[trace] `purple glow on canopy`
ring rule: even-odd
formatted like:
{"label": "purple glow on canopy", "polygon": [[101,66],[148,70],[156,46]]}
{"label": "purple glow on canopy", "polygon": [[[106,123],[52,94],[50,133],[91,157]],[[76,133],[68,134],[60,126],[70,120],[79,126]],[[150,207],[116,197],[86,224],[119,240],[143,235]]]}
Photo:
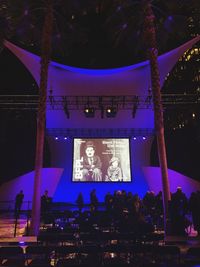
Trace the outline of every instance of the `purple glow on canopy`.
{"label": "purple glow on canopy", "polygon": [[[104,70],[96,70],[77,68],[63,65],[52,61],[50,65],[49,85],[52,85],[54,95],[120,95],[141,95],[148,91],[150,85],[150,71],[148,62],[146,61],[135,65],[112,69]],[[94,125],[88,119],[83,117],[84,115],[77,112],[76,111],[70,114],[72,118],[67,119],[66,116],[62,110],[47,110],[47,128],[62,128],[67,126],[69,128],[93,128]],[[183,53],[188,49],[196,42],[200,39],[200,35],[192,40],[177,48],[165,54],[158,57],[161,85],[162,85],[166,76]],[[26,51],[6,41],[5,44],[23,63],[30,71],[38,84],[40,79],[40,57]],[[120,111],[116,118],[108,119],[101,119],[100,116],[95,118],[95,126],[99,128],[116,128],[120,126],[122,128],[129,128],[130,126],[129,114],[125,111]],[[150,112],[146,110],[138,110],[135,118],[131,123],[131,127],[138,128],[153,128],[154,126],[153,111]],[[140,158],[134,158],[139,153],[133,148],[134,161],[139,170],[136,172],[134,168],[134,177],[138,176],[136,184],[133,185],[134,189],[139,188],[139,182],[142,176],[141,171],[142,162]],[[64,190],[63,185],[70,186],[74,190],[73,186],[68,179],[70,179],[70,172],[68,171],[63,178],[63,184],[56,194],[59,200],[60,190]],[[62,167],[66,167],[66,161],[68,166],[71,165],[71,159],[72,155],[68,154],[63,158],[64,162]],[[57,154],[57,156],[52,152],[58,160],[53,166],[61,166],[61,155],[62,147]],[[149,139],[142,142],[142,138],[137,138],[138,142],[134,140],[134,147],[138,143],[138,145],[148,145]],[[71,143],[63,139],[55,142],[55,146],[67,145]],[[103,184],[98,188],[103,190]],[[89,190],[89,185],[87,188],[87,195]],[[148,154],[146,148],[145,150],[146,155]],[[67,195],[65,191],[63,195]]]}
{"label": "purple glow on canopy", "polygon": [[[76,79],[73,79],[74,83],[81,81],[80,82],[82,86],[82,82],[82,78],[89,79],[89,77],[82,77],[82,74],[90,75],[93,76],[110,75],[106,80],[98,81],[98,85],[102,88],[107,91],[107,87],[110,88],[110,83],[115,77],[110,74],[124,74],[125,77],[119,76],[123,82],[123,94],[130,94],[129,89],[126,88],[131,82],[132,93],[135,93],[136,89],[138,90],[142,88],[146,89],[147,86],[149,86],[149,72],[149,62],[145,61],[137,64],[120,68],[109,69],[101,70],[97,69],[95,70],[72,67],[63,65],[55,62],[51,62],[50,65],[51,67],[55,68],[49,77],[49,83],[51,80],[55,80],[59,87],[64,85],[64,83],[69,84],[69,79],[73,73],[66,73],[67,78],[65,82],[64,76],[62,70],[66,70],[70,72],[73,72],[81,74],[81,77],[76,77]],[[200,40],[200,36],[193,39],[179,47],[158,57],[161,85],[162,85],[166,76],[183,53],[187,50],[198,41]],[[4,45],[14,53],[18,57],[31,73],[35,79],[38,84],[40,78],[39,74],[40,64],[40,57],[35,55],[20,48],[5,40]],[[91,83],[90,85],[88,81],[88,88],[91,88]],[[116,76],[117,86],[119,83],[119,79],[118,81]],[[73,88],[74,95],[76,90]],[[141,94],[143,93],[143,90],[140,90]],[[61,72],[57,73],[60,68]],[[110,81],[107,79],[111,77]],[[93,81],[90,82],[94,85]],[[68,93],[70,95],[70,89]]]}

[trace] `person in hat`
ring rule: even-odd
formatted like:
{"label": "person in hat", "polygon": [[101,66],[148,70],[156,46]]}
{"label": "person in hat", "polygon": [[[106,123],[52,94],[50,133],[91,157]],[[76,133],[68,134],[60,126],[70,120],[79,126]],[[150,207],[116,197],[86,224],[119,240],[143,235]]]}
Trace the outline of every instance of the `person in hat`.
{"label": "person in hat", "polygon": [[110,181],[122,181],[123,179],[122,175],[122,171],[119,165],[119,158],[117,157],[112,157],[109,163],[109,166],[107,172],[107,180]]}
{"label": "person in hat", "polygon": [[92,141],[87,141],[85,147],[85,154],[83,157],[83,180],[86,181],[102,181],[102,172],[101,170],[102,164],[101,160],[99,156],[95,154],[95,147]]}

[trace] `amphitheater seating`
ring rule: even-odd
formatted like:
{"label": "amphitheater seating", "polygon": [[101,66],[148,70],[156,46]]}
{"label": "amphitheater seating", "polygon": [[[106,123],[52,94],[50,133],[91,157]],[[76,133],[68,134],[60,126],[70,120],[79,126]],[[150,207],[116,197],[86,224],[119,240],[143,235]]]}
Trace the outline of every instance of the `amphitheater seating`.
{"label": "amphitheater seating", "polygon": [[12,266],[19,267],[24,266],[25,262],[25,257],[24,252],[22,248],[18,246],[3,246],[5,247],[0,247],[0,265],[5,266]]}
{"label": "amphitheater seating", "polygon": [[185,261],[186,262],[189,264],[200,264],[200,247],[190,247],[187,251]]}
{"label": "amphitheater seating", "polygon": [[115,240],[105,243],[104,241],[102,243],[96,242],[89,244],[82,241],[76,244],[70,244],[65,242],[62,244],[58,243],[53,245],[48,245],[40,243],[36,245],[28,245],[23,249],[19,246],[8,246],[0,247],[0,267],[6,266],[9,267],[88,267],[92,266],[99,267],[167,267],[181,267],[192,267],[200,263],[200,247],[192,247],[188,249],[186,256],[182,255],[179,247],[174,245],[163,245],[140,242],[131,243],[125,241],[121,242]]}
{"label": "amphitheater seating", "polygon": [[26,247],[26,262],[27,266],[36,267],[40,265],[41,266],[49,266],[51,263],[51,257],[55,249],[51,246],[41,246],[37,245],[39,246],[30,246]]}

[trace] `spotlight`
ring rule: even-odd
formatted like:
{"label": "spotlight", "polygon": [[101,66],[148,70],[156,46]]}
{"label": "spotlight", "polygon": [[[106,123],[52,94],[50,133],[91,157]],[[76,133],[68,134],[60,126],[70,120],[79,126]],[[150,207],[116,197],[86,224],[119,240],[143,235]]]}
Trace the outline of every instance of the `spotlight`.
{"label": "spotlight", "polygon": [[65,137],[64,136],[64,140],[67,140],[69,138]]}
{"label": "spotlight", "polygon": [[19,241],[19,245],[22,246],[26,245],[27,244],[23,241]]}
{"label": "spotlight", "polygon": [[106,114],[107,118],[111,118],[115,117],[117,113],[117,109],[114,107],[107,107],[106,110]]}
{"label": "spotlight", "polygon": [[55,137],[55,140],[58,140],[58,137]]}
{"label": "spotlight", "polygon": [[136,140],[138,138],[134,137],[133,136],[133,140]]}
{"label": "spotlight", "polygon": [[141,138],[144,140],[146,140],[146,137],[144,136]]}
{"label": "spotlight", "polygon": [[95,114],[95,109],[91,107],[87,107],[84,109],[84,113],[87,118],[93,118]]}

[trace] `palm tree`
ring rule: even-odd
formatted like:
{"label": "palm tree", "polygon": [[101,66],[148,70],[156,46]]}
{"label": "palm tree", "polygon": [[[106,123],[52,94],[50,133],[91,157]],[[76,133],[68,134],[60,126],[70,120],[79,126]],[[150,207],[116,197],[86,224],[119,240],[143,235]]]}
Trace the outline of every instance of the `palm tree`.
{"label": "palm tree", "polygon": [[162,181],[163,189],[163,196],[164,218],[164,224],[165,234],[168,235],[168,203],[170,199],[170,193],[168,175],[167,160],[165,142],[164,132],[163,113],[163,109],[161,99],[161,91],[159,71],[157,56],[158,56],[158,52],[156,42],[156,35],[154,23],[154,16],[152,11],[151,4],[149,0],[143,0],[144,22],[144,41],[147,46],[147,53],[150,63],[151,72],[152,90],[154,109],[154,117],[156,134],[159,159],[160,164]]}
{"label": "palm tree", "polygon": [[43,28],[42,38],[41,61],[40,83],[39,98],[39,102],[37,120],[37,132],[36,147],[35,168],[34,185],[34,189],[32,207],[32,216],[30,232],[31,235],[38,235],[40,225],[41,195],[41,174],[43,165],[44,139],[45,133],[46,111],[47,88],[48,74],[48,68],[50,59],[51,51],[51,43],[53,23],[53,4],[52,0],[46,0],[46,13]]}

